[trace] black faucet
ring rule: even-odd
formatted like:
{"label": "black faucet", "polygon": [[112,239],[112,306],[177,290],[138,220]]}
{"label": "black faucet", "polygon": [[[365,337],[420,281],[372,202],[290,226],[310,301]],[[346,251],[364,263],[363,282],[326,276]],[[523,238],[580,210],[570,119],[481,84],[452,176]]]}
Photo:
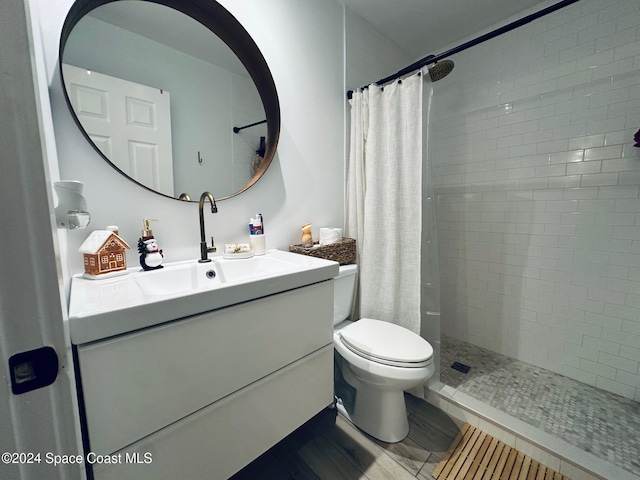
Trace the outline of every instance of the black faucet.
{"label": "black faucet", "polygon": [[208,253],[216,251],[216,247],[213,244],[213,236],[212,239],[212,246],[208,248],[205,238],[204,215],[203,211],[206,199],[208,199],[211,204],[211,213],[217,213],[217,206],[213,195],[209,192],[203,192],[199,201],[199,214],[200,236],[200,244],[201,258],[199,259],[199,263],[204,263],[212,261],[208,257]]}

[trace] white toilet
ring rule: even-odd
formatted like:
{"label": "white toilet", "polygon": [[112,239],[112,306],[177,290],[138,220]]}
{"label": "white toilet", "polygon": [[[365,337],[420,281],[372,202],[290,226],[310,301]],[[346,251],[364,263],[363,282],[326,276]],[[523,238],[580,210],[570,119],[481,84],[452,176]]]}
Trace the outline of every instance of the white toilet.
{"label": "white toilet", "polygon": [[337,407],[358,427],[370,435],[383,441],[391,443],[400,441],[408,435],[409,428],[403,391],[422,384],[434,373],[433,348],[426,340],[408,329],[392,323],[366,318],[354,322],[347,320],[351,311],[355,290],[357,265],[340,266],[339,276],[334,278],[334,346],[339,355],[339,362],[344,380],[356,390],[355,406],[346,410],[339,400]]}

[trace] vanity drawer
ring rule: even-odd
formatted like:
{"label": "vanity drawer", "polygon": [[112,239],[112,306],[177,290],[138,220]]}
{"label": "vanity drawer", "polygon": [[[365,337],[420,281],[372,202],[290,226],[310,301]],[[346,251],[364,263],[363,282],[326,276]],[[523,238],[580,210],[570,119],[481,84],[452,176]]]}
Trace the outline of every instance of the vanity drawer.
{"label": "vanity drawer", "polygon": [[222,398],[331,343],[333,311],[333,280],[309,286],[170,323],[151,329],[78,348],[78,352],[89,438],[90,450],[99,454],[112,453]]}
{"label": "vanity drawer", "polygon": [[[94,466],[95,480],[119,480],[123,479],[154,480],[196,479],[219,480],[226,479],[256,458],[331,403],[333,399],[333,345],[328,345],[320,350],[165,428],[118,452],[121,462],[116,464],[102,464]],[[140,458],[140,463],[125,461]],[[144,463],[146,453],[148,463]]]}

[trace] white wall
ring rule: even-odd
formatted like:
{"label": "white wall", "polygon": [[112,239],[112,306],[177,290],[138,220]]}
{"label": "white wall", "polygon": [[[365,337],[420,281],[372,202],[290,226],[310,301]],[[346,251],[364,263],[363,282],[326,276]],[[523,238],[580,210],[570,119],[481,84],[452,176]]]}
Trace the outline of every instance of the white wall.
{"label": "white wall", "polygon": [[345,37],[346,59],[346,87],[351,90],[368,85],[400,70],[415,60],[410,55],[389,39],[373,28],[370,24],[347,8],[345,8]]}
{"label": "white wall", "polygon": [[[219,213],[205,217],[207,236],[215,235],[217,245],[248,240],[248,219],[257,212],[261,212],[265,219],[268,248],[288,249],[289,244],[298,243],[300,226],[312,221],[316,235],[320,226],[343,226],[344,133],[343,8],[332,1],[295,1],[279,0],[268,2],[228,0],[221,2],[245,27],[259,46],[271,69],[278,90],[282,117],[282,128],[276,157],[265,175],[247,192],[219,203]],[[98,229],[110,224],[119,225],[121,235],[134,246],[140,234],[143,218],[159,218],[153,229],[166,261],[199,258],[199,231],[197,205],[167,199],[151,193],[129,182],[108,166],[86,142],[74,124],[63,98],[57,66],[57,46],[64,18],[72,2],[68,0],[37,0],[48,71],[61,178],[82,180],[92,219],[89,229],[67,232],[68,248],[62,252],[63,262],[71,273],[82,272],[81,259],[76,250],[92,229]],[[133,251],[127,256],[130,266],[137,265],[137,253]]]}
{"label": "white wall", "polygon": [[640,127],[640,3],[635,0],[585,0],[455,56],[454,73],[434,86],[433,142],[442,288],[442,320],[444,333],[516,358],[521,359],[630,398],[640,399],[640,149],[632,146],[633,135]]}

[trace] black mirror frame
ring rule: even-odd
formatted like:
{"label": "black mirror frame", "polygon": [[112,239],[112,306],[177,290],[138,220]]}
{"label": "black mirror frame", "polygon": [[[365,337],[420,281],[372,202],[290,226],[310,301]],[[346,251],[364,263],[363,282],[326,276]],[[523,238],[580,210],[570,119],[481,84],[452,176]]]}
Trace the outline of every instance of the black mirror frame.
{"label": "black mirror frame", "polygon": [[[212,0],[140,0],[166,6],[187,15],[205,26],[220,38],[235,54],[247,70],[258,90],[266,115],[267,129],[266,150],[260,168],[250,181],[239,190],[230,195],[220,197],[217,201],[233,197],[245,191],[258,181],[270,165],[275,155],[280,133],[280,109],[276,86],[268,66],[259,48],[249,34],[235,17],[218,3]],[[161,193],[146,186],[135,180],[118,168],[98,149],[84,129],[74,111],[65,86],[62,64],[62,57],[66,43],[73,28],[87,13],[98,7],[119,0],[76,0],[69,11],[62,27],[59,49],[59,69],[65,99],[75,122],[85,137],[103,159],[122,175],[145,189],[167,198],[178,199]]]}

